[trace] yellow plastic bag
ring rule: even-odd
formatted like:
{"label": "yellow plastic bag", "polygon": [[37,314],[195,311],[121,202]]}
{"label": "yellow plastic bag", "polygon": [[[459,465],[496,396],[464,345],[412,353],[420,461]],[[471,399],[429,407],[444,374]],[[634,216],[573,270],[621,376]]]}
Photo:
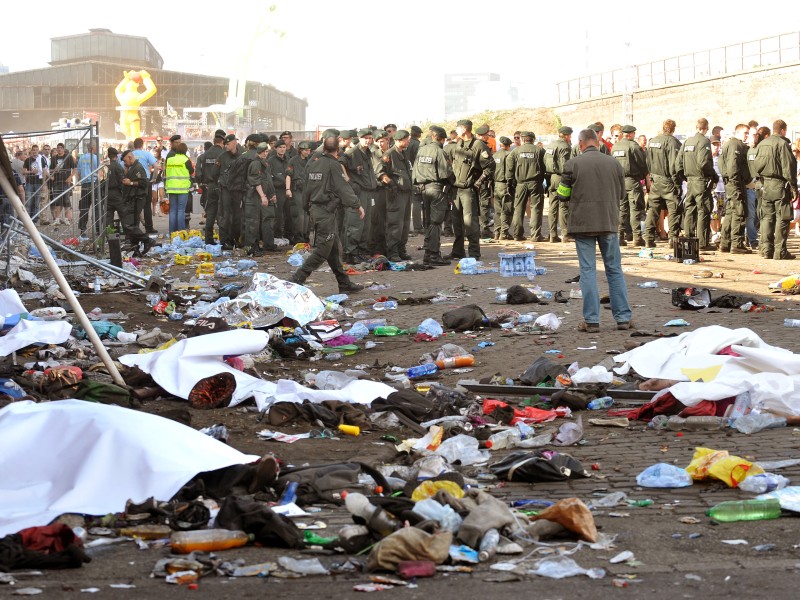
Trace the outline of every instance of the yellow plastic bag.
{"label": "yellow plastic bag", "polygon": [[738,487],[739,483],[749,476],[764,473],[763,469],[758,465],[737,456],[730,455],[728,451],[721,451],[699,447],[695,451],[692,461],[686,468],[694,480],[702,480],[710,477],[722,481],[730,487]]}
{"label": "yellow plastic bag", "polygon": [[174,257],[174,264],[179,265],[189,265],[192,261],[192,256],[188,255],[184,255],[176,254]]}
{"label": "yellow plastic bag", "polygon": [[431,481],[423,481],[412,493],[412,500],[416,502],[433,497],[438,491],[443,490],[456,498],[464,498],[464,491],[457,483],[447,480],[443,480]]}

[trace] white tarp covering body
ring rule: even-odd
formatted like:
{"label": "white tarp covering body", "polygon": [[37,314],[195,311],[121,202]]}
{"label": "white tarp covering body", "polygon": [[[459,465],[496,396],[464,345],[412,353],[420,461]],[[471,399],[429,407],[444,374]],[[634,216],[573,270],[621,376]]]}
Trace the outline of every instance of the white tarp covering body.
{"label": "white tarp covering body", "polygon": [[[644,377],[669,379],[682,381],[668,390],[685,405],[692,406],[704,400],[720,400],[749,391],[754,409],[784,415],[800,415],[800,356],[786,349],[769,345],[749,328],[730,329],[720,326],[708,326],[671,338],[658,339],[615,357],[615,361],[623,364],[614,370],[620,374],[627,374],[631,368]],[[715,354],[728,347],[739,356]]]}
{"label": "white tarp covering body", "polygon": [[179,423],[154,415],[123,408],[75,400],[65,400],[39,404],[28,401],[12,403],[0,411],[0,537],[30,526],[45,525],[64,513],[99,515],[123,511],[127,500],[141,502],[152,496],[160,500],[168,500],[187,482],[198,473],[255,461],[259,457],[244,454],[223,443]]}

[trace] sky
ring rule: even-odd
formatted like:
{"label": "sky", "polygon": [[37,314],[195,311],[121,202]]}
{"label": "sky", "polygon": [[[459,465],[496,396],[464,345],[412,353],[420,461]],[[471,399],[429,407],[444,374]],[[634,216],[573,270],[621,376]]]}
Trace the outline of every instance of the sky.
{"label": "sky", "polygon": [[[720,46],[800,30],[800,12],[789,1],[763,0],[757,4],[736,0],[725,3],[672,0],[667,3],[624,0],[575,0],[549,3],[538,0],[405,0],[396,3],[373,0],[236,0],[230,3],[232,14],[222,15],[224,3],[195,0],[188,15],[182,7],[172,23],[161,9],[158,17],[133,20],[129,9],[123,18],[106,3],[68,18],[59,10],[40,10],[31,18],[30,4],[15,3],[4,6],[4,22],[23,24],[4,28],[0,40],[0,62],[14,71],[45,67],[50,58],[50,38],[102,27],[118,33],[148,37],[162,56],[165,69],[236,78],[243,69],[248,79],[270,84],[308,100],[307,129],[328,125],[350,127],[393,122],[404,124],[442,119],[444,112],[444,73],[498,73],[503,80],[519,87],[527,106],[548,106],[556,103],[556,83],[575,77]],[[508,108],[509,101],[499,97],[494,109]],[[757,18],[746,18],[757,9]]]}

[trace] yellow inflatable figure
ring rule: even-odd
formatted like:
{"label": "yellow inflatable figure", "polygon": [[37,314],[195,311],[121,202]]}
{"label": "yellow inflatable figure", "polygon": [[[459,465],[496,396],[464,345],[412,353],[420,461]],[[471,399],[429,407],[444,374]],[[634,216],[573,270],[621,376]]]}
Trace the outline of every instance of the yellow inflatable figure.
{"label": "yellow inflatable figure", "polygon": [[[120,105],[120,125],[121,131],[130,142],[141,135],[139,107],[156,93],[157,89],[149,74],[146,70],[136,71],[123,71],[124,78],[115,89],[115,94]],[[139,93],[139,85],[144,85],[145,90]]]}

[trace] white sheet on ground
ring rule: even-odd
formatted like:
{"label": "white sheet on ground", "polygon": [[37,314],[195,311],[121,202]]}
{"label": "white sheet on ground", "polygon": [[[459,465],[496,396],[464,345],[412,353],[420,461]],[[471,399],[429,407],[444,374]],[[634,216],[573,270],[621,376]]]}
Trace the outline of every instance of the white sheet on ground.
{"label": "white sheet on ground", "polygon": [[146,354],[131,354],[120,357],[120,362],[127,366],[136,366],[150,374],[158,384],[171,394],[186,399],[194,386],[200,379],[223,372],[228,372],[234,375],[237,384],[230,406],[235,405],[251,397],[255,398],[259,410],[266,410],[273,402],[280,401],[301,402],[306,399],[316,402],[335,399],[345,402],[368,404],[379,397],[385,398],[396,389],[382,383],[357,380],[338,391],[314,390],[288,380],[280,380],[276,383],[263,380],[232,368],[222,360],[223,356],[256,353],[266,348],[268,337],[267,332],[252,330],[232,330],[182,340],[165,350]]}
{"label": "white sheet on ground", "polygon": [[27,312],[16,290],[10,288],[5,290],[0,291],[0,317],[6,317]]}
{"label": "white sheet on ground", "polygon": [[15,351],[35,343],[52,344],[59,344],[65,342],[69,337],[72,327],[67,321],[38,321],[20,320],[4,337],[0,338],[0,356],[7,356]]}
{"label": "white sheet on ground", "polygon": [[[704,400],[714,401],[735,396],[745,391],[749,392],[755,409],[786,415],[800,415],[800,356],[786,349],[769,345],[749,328],[731,329],[720,326],[708,326],[671,338],[661,338],[615,357],[615,361],[623,364],[614,370],[620,374],[626,374],[632,369],[644,377],[670,379],[682,381],[668,390],[685,405],[692,406]],[[714,354],[728,346],[740,357]]]}
{"label": "white sheet on ground", "polygon": [[140,502],[151,496],[166,501],[197,473],[255,461],[259,457],[244,454],[210,437],[169,419],[128,409],[75,400],[66,400],[39,404],[28,401],[12,403],[0,411],[0,537],[26,527],[45,525],[63,513],[101,515],[124,510],[127,499]]}

